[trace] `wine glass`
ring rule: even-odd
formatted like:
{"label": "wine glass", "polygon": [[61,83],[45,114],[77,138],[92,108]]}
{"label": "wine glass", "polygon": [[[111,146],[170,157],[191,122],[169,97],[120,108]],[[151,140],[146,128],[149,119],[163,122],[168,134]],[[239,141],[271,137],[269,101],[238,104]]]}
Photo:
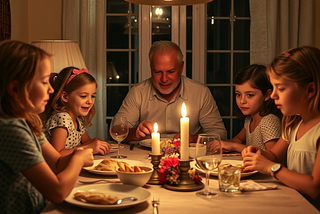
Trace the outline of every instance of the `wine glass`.
{"label": "wine glass", "polygon": [[217,193],[211,192],[209,188],[209,182],[210,174],[213,170],[218,168],[221,162],[222,158],[222,152],[220,136],[217,134],[200,134],[197,139],[195,154],[195,157],[197,164],[198,167],[205,172],[206,176],[205,188],[204,191],[197,192],[196,195],[200,197],[209,198],[216,197],[220,195]]}
{"label": "wine glass", "polygon": [[112,138],[118,142],[118,154],[114,156],[111,156],[111,158],[117,158],[122,159],[120,158],[125,158],[128,156],[122,155],[120,153],[120,144],[127,136],[129,132],[129,126],[126,117],[118,117],[116,118],[114,117],[111,123],[110,130],[111,131],[109,131]]}

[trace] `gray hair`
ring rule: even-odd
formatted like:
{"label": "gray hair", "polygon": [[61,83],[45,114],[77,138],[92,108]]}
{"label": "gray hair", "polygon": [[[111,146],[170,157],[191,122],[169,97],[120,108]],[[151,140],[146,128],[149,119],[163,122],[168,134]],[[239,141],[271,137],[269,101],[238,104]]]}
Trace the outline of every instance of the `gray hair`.
{"label": "gray hair", "polygon": [[183,56],[182,52],[180,48],[177,44],[170,41],[157,41],[152,44],[152,45],[149,52],[149,56],[150,66],[152,63],[153,56],[156,51],[160,51],[162,53],[166,53],[170,51],[171,50],[175,50],[177,54],[177,58],[180,66],[182,65],[183,61]]}

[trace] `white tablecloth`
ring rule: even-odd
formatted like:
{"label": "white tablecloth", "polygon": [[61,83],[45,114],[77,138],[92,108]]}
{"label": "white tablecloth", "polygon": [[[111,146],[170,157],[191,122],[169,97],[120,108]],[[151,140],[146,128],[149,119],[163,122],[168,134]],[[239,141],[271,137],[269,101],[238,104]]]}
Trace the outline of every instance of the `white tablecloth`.
{"label": "white tablecloth", "polygon": [[[277,184],[279,189],[272,190],[245,192],[235,194],[231,193],[221,193],[218,189],[218,182],[217,177],[211,175],[210,182],[210,186],[214,191],[219,192],[220,196],[212,199],[204,199],[196,196],[194,192],[183,192],[167,190],[160,185],[147,185],[143,187],[148,189],[152,195],[156,195],[160,197],[159,213],[163,214],[198,213],[233,214],[239,214],[243,213],[250,214],[298,214],[305,213],[309,214],[320,213],[308,201],[295,190],[285,186],[270,176],[257,173],[244,179],[251,179],[263,185],[270,185]],[[153,210],[152,205],[150,200],[127,209],[119,210],[98,211],[80,208],[66,202],[56,205],[50,202],[41,213],[45,214],[66,214],[113,213],[131,213],[152,214]],[[138,160],[146,163],[146,165],[151,165],[150,161],[147,159],[150,152],[149,148],[135,146],[133,150],[129,150],[129,144],[125,144],[125,148],[120,152],[128,156],[127,159],[134,160]],[[109,179],[118,182],[117,176],[107,176],[92,174],[83,169],[77,180],[85,180],[89,181],[97,179]],[[105,156],[96,155],[94,159],[102,159],[111,157],[112,153]],[[77,181],[76,186],[81,186],[82,184]]]}

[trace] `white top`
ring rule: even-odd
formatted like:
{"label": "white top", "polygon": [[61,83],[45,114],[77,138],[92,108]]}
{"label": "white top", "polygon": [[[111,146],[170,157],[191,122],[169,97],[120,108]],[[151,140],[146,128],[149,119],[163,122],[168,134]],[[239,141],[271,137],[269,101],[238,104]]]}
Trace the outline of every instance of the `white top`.
{"label": "white top", "polygon": [[276,140],[280,138],[281,136],[281,122],[279,118],[275,115],[273,114],[269,114],[265,116],[261,119],[261,120],[257,127],[251,132],[250,131],[251,116],[246,117],[244,125],[244,127],[246,131],[246,145],[248,146],[250,145],[259,147],[261,149],[266,150],[265,143],[266,143],[271,140]]}
{"label": "white top", "polygon": [[289,141],[289,145],[287,153],[287,161],[288,169],[297,172],[309,175],[312,175],[314,165],[317,154],[317,141],[320,136],[320,122],[313,127],[298,140],[296,138],[297,131],[300,126],[301,121],[292,131]]}

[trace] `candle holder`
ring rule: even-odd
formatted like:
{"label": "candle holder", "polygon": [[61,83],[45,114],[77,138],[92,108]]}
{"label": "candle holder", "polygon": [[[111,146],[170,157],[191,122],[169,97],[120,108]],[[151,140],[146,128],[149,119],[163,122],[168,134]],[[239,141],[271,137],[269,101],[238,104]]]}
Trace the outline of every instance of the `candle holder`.
{"label": "candle holder", "polygon": [[183,191],[185,192],[190,191],[194,191],[202,189],[204,186],[205,185],[201,182],[197,183],[190,177],[188,172],[190,168],[190,159],[185,161],[179,160],[180,164],[179,169],[180,167],[180,174],[179,178],[180,182],[177,184],[171,184],[173,185],[167,184],[163,184],[164,188],[175,191]]}
{"label": "candle holder", "polygon": [[153,168],[154,170],[152,174],[150,180],[149,178],[148,184],[160,184],[159,179],[159,173],[158,173],[160,161],[162,156],[161,154],[150,154],[151,158],[151,163],[153,164]]}

